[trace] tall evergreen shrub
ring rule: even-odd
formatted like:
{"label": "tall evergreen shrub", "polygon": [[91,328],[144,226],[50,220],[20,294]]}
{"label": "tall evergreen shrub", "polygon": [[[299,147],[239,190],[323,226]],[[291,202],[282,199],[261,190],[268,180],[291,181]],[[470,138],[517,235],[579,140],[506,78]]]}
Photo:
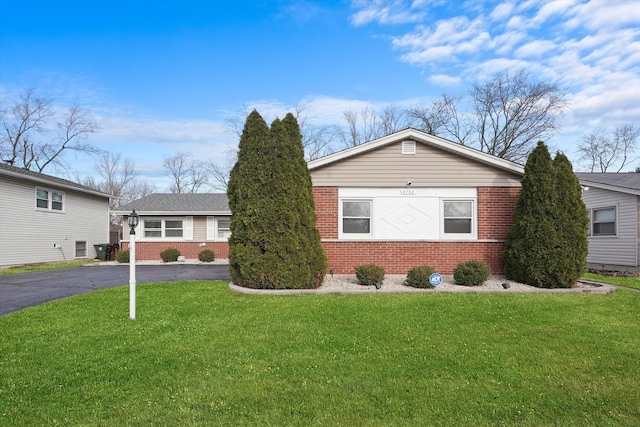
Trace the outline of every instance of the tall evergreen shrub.
{"label": "tall evergreen shrub", "polygon": [[524,169],[525,173],[521,181],[521,191],[517,201],[514,213],[514,224],[507,234],[503,256],[505,264],[505,274],[511,279],[539,287],[555,287],[555,281],[549,273],[556,270],[556,256],[555,249],[559,246],[560,242],[554,223],[557,214],[556,205],[558,199],[556,181],[556,176],[551,157],[545,144],[541,140],[529,156]]}
{"label": "tall evergreen shrub", "polygon": [[305,161],[301,135],[296,119],[290,114],[281,121],[276,119],[270,128],[255,109],[247,118],[239,144],[238,160],[231,172],[228,188],[229,205],[232,212],[229,260],[231,277],[234,283],[244,287],[271,289],[315,288],[321,286],[327,267],[327,261],[320,242],[320,235],[315,227],[316,219],[310,175]]}
{"label": "tall evergreen shrub", "polygon": [[564,154],[557,153],[553,162],[556,175],[556,189],[558,197],[556,205],[557,212],[555,223],[559,240],[556,271],[552,274],[558,287],[567,288],[572,287],[584,272],[586,265],[586,259],[588,252],[588,243],[587,234],[589,219],[586,207],[582,199],[582,189],[578,179],[574,173],[570,162]]}
{"label": "tall evergreen shrub", "polygon": [[558,153],[553,161],[545,144],[541,140],[529,156],[525,169],[525,173],[521,181],[522,187],[514,213],[514,225],[508,233],[503,254],[506,276],[512,279],[535,286],[547,288],[572,287],[585,269],[588,249],[587,233],[588,217],[582,198],[580,183],[573,172],[571,164],[563,154]]}

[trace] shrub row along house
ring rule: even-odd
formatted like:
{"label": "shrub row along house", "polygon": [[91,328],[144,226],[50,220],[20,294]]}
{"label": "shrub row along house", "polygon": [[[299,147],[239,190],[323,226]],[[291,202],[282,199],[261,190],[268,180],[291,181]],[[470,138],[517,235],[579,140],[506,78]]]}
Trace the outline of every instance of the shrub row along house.
{"label": "shrub row along house", "polygon": [[[309,167],[312,179],[318,228],[328,260],[329,270],[337,274],[353,274],[355,265],[375,263],[384,267],[387,273],[403,274],[417,265],[430,265],[443,274],[450,274],[458,263],[472,259],[482,260],[490,265],[492,274],[502,274],[504,266],[501,255],[507,232],[513,224],[513,214],[524,170],[523,166],[413,129],[407,129],[310,162]],[[125,217],[134,207],[142,219],[137,234],[139,259],[159,259],[159,253],[168,247],[177,247],[186,258],[195,258],[204,246],[215,250],[217,259],[228,256],[229,212],[225,194],[156,194],[131,203],[115,212]],[[585,190],[583,197],[591,218],[588,261],[591,267],[635,272],[640,268],[640,174],[578,174]],[[129,237],[125,229],[125,241]]]}
{"label": "shrub row along house", "polygon": [[[317,216],[317,225],[328,260],[329,269],[338,274],[352,274],[356,265],[372,262],[383,266],[388,273],[406,273],[411,267],[428,264],[444,274],[450,274],[459,262],[473,259],[486,260],[495,275],[503,272],[501,253],[507,231],[511,227],[514,207],[520,188],[520,180],[524,172],[522,166],[433,136],[413,129],[407,129],[309,163]],[[228,250],[222,241],[227,239],[220,225],[227,225],[230,212],[221,205],[204,209],[204,200],[197,207],[190,203],[190,197],[222,201],[224,196],[218,194],[174,195],[165,194],[146,197],[121,208],[115,213],[126,216],[134,208],[141,218],[135,238],[140,242],[136,249],[138,259],[159,259],[160,250],[170,246],[178,248],[187,258],[196,258],[198,249],[212,246],[217,258],[224,258]],[[150,207],[152,200],[159,203]]]}
{"label": "shrub row along house", "polygon": [[[309,163],[315,201],[318,227],[331,271],[352,274],[356,265],[373,262],[385,267],[387,272],[405,274],[411,267],[427,264],[448,275],[459,262],[474,259],[486,261],[495,275],[503,272],[502,251],[507,231],[512,225],[514,208],[524,170],[522,166],[412,129],[407,129]],[[0,163],[0,266],[97,257],[93,245],[109,242],[109,196],[69,181]],[[226,194],[154,194],[121,207],[112,213],[126,217],[134,208],[140,216],[137,237],[137,259],[160,260],[160,251],[174,246],[187,258],[194,260],[204,247],[214,250],[216,258],[227,258],[230,215]],[[636,272],[640,269],[640,173],[592,174],[576,173],[584,187],[583,198],[591,217],[588,263],[591,268]],[[122,243],[126,249],[129,239],[129,230],[124,226]]]}

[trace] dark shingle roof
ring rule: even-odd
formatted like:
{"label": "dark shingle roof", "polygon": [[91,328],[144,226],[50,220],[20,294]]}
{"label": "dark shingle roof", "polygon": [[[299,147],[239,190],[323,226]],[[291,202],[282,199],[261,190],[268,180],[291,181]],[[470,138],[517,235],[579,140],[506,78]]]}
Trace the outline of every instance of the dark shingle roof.
{"label": "dark shingle roof", "polygon": [[115,213],[123,214],[127,214],[134,209],[139,213],[143,214],[178,213],[183,214],[230,213],[228,202],[227,195],[223,193],[191,193],[185,194],[155,193],[121,206],[114,210]]}
{"label": "dark shingle roof", "polygon": [[576,175],[584,186],[591,182],[593,186],[603,185],[610,189],[635,194],[640,192],[640,173],[582,173],[578,172]]}
{"label": "dark shingle roof", "polygon": [[113,196],[94,189],[68,180],[45,174],[14,166],[4,163],[0,163],[0,175],[13,176],[51,186],[56,186],[68,189],[72,189],[83,192],[106,197],[113,197]]}

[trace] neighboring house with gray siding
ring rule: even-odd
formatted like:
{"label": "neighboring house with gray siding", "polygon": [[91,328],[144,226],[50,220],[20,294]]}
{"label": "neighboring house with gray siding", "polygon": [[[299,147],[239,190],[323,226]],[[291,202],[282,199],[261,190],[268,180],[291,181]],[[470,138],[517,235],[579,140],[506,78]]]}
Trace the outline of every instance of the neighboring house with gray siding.
{"label": "neighboring house with gray siding", "polygon": [[110,195],[92,189],[67,180],[0,163],[0,267],[42,262],[52,262],[79,259],[92,259],[97,256],[93,245],[109,243],[109,207]]}
{"label": "neighboring house with gray siding", "polygon": [[231,215],[226,194],[217,193],[175,194],[155,193],[116,208],[112,213],[123,217],[123,249],[128,248],[130,237],[127,221],[129,215],[134,208],[139,216],[139,222],[136,232],[136,258],[140,260],[161,260],[160,252],[168,248],[175,248],[188,259],[197,259],[200,251],[206,247],[213,250],[217,259],[228,259],[228,238],[230,234],[230,221]]}
{"label": "neighboring house with gray siding", "polygon": [[612,270],[632,272],[640,272],[640,173],[576,173],[583,187],[583,200],[588,210],[590,218],[589,237],[589,253],[587,259],[588,267],[599,270]]}

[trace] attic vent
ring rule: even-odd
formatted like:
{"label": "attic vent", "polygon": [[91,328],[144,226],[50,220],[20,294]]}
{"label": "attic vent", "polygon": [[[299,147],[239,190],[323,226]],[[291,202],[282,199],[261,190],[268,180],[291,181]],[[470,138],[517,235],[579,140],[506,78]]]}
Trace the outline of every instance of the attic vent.
{"label": "attic vent", "polygon": [[411,140],[404,140],[406,141],[402,141],[402,154],[405,155],[415,155],[416,153],[416,142]]}

